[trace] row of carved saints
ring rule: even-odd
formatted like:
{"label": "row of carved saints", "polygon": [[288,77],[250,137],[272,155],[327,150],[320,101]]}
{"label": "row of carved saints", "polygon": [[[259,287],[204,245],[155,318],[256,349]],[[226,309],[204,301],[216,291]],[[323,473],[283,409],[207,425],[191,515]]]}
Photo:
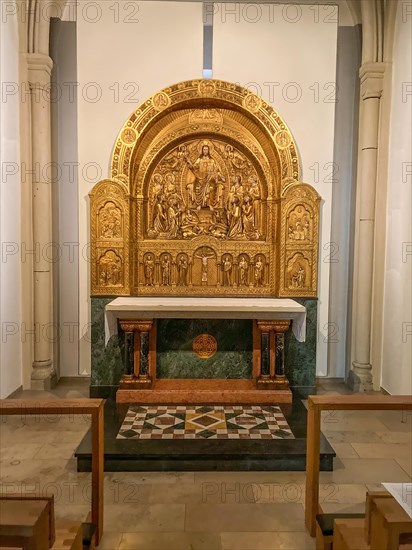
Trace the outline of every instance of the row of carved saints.
{"label": "row of carved saints", "polygon": [[[209,260],[216,258],[215,253],[208,247],[204,247],[196,252],[191,261],[186,253],[177,254],[176,261],[173,261],[170,254],[164,252],[157,261],[153,253],[146,254],[143,263],[143,269],[146,286],[153,286],[158,282],[162,286],[170,286],[172,283],[172,272],[176,273],[176,284],[179,286],[187,286],[192,283],[192,268],[194,260],[200,260],[200,285],[208,285],[210,281],[209,266]],[[249,260],[248,256],[244,255],[240,255],[237,262],[234,261],[231,254],[224,254],[221,259],[220,265],[221,277],[221,284],[226,287],[231,286],[236,283],[239,286],[253,286],[257,287],[264,286],[265,280],[266,258],[262,255],[257,255],[254,261]],[[158,266],[159,276],[156,278],[156,266]],[[236,270],[236,277],[234,274]]]}

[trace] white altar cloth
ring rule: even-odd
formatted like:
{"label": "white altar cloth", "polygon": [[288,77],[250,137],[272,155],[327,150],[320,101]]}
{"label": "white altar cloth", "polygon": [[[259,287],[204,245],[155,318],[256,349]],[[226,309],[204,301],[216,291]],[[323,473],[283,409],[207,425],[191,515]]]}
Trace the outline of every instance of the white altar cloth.
{"label": "white altar cloth", "polygon": [[292,331],[298,341],[304,342],[306,337],[306,307],[291,299],[281,298],[230,298],[178,297],[119,297],[107,304],[105,308],[105,344],[107,344],[111,336],[117,334],[117,319],[146,319],[167,318],[212,319],[249,319],[292,320]]}

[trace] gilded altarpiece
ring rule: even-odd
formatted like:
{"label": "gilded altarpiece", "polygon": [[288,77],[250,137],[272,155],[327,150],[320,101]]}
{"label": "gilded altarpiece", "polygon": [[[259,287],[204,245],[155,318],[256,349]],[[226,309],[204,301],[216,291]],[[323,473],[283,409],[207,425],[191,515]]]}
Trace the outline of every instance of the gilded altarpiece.
{"label": "gilded altarpiece", "polygon": [[110,179],[99,182],[90,194],[91,260],[91,295],[96,296],[143,296],[148,295],[317,297],[318,238],[320,197],[310,185],[301,182],[297,147],[287,126],[274,109],[253,93],[235,84],[212,80],[194,80],[176,84],[159,92],[145,102],[131,115],[118,136],[112,158]]}

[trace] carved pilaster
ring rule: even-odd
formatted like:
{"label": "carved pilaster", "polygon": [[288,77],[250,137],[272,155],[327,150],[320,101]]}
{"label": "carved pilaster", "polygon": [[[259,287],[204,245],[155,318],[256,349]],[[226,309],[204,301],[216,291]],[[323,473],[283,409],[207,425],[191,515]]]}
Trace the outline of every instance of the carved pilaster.
{"label": "carved pilaster", "polygon": [[290,320],[258,320],[257,325],[261,333],[261,369],[257,381],[257,387],[261,389],[278,388],[286,389],[289,385],[285,375],[284,360],[284,334],[288,329],[290,325]]}
{"label": "carved pilaster", "polygon": [[120,320],[120,327],[128,334],[133,333],[133,375],[127,374],[122,377],[121,387],[130,387],[143,389],[152,387],[152,382],[149,371],[150,332],[153,326],[153,320]]}

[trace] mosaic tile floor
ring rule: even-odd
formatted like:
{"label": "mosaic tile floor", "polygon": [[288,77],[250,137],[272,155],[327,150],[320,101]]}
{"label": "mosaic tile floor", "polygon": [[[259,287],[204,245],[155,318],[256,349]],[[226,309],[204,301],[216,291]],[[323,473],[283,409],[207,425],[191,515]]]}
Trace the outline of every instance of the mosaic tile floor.
{"label": "mosaic tile floor", "polygon": [[278,406],[255,405],[201,406],[136,405],[129,408],[116,439],[294,439],[294,436],[281,410]]}

